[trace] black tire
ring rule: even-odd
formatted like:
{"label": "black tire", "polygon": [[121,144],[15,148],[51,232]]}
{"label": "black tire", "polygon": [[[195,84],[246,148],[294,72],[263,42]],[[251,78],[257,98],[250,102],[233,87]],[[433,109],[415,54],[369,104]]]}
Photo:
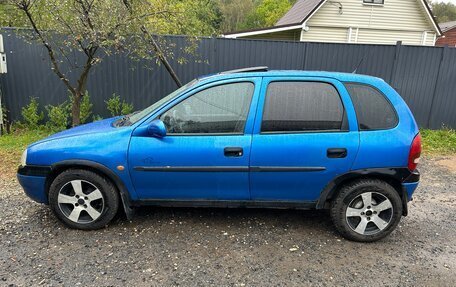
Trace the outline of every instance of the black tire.
{"label": "black tire", "polygon": [[[379,240],[385,237],[393,231],[399,223],[402,216],[402,201],[397,191],[385,181],[374,179],[364,179],[355,181],[343,186],[331,203],[330,215],[337,230],[344,238],[355,241],[362,242],[371,242]],[[371,205],[365,206],[364,201],[369,202],[369,193],[372,200]],[[380,210],[386,206],[392,207],[381,212]],[[361,215],[358,215],[350,216],[359,210]],[[363,235],[359,232],[364,229]],[[383,198],[385,203],[381,205]],[[379,202],[376,204],[375,198]],[[387,203],[386,199],[390,200]]]}
{"label": "black tire", "polygon": [[[86,230],[95,230],[105,227],[115,216],[118,210],[120,201],[118,192],[115,186],[107,179],[92,171],[81,169],[70,169],[63,172],[56,177],[52,183],[49,190],[49,202],[50,206],[57,218],[70,228]],[[75,188],[74,182],[77,186],[78,181],[81,188]],[[77,215],[71,216],[75,208]],[[77,222],[69,218],[77,218]],[[69,202],[63,202],[66,197]]]}

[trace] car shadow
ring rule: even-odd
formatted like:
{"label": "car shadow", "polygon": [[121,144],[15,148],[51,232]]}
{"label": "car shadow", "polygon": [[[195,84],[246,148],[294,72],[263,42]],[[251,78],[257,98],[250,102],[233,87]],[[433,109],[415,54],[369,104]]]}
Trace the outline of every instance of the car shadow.
{"label": "car shadow", "polygon": [[185,224],[201,224],[213,227],[218,227],[223,228],[227,227],[239,229],[257,227],[275,227],[307,230],[305,231],[321,230],[333,233],[333,228],[328,210],[307,210],[285,209],[249,208],[218,208],[164,207],[152,207],[144,206],[135,209],[134,215],[129,222],[124,215],[117,218],[111,226],[125,225],[125,222],[133,227],[138,226],[152,226],[169,222],[185,222]]}
{"label": "car shadow", "polygon": [[46,230],[51,233],[57,233],[64,236],[72,236],[73,232],[86,232],[104,234],[115,233],[120,231],[134,232],[138,230],[159,230],[170,235],[179,232],[190,234],[203,234],[208,235],[215,230],[223,231],[234,230],[242,234],[255,233],[259,234],[272,232],[285,235],[291,230],[301,234],[320,234],[324,238],[338,236],[333,227],[328,210],[308,210],[253,208],[227,208],[155,207],[145,206],[136,208],[133,216],[129,221],[123,212],[119,212],[115,219],[105,228],[93,231],[70,230],[56,218],[48,206],[36,205],[29,209],[29,220],[17,224],[16,228],[27,230]]}

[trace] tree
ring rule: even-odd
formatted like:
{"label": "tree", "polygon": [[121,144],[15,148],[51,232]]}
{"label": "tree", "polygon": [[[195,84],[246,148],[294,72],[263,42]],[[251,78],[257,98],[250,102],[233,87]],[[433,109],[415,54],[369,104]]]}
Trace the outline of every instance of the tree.
{"label": "tree", "polygon": [[452,21],[456,21],[456,5],[455,5],[451,3],[446,3],[442,2],[432,1],[431,4],[432,10],[434,15],[436,16],[438,23],[442,23]]}
{"label": "tree", "polygon": [[[167,27],[174,27],[182,24],[175,22],[179,19],[176,15],[180,12],[174,11],[172,6],[165,1],[155,0],[153,4],[146,0],[119,1],[113,0],[7,0],[7,4],[26,19],[27,26],[32,27],[33,35],[26,34],[29,40],[38,42],[46,48],[51,64],[51,68],[72,95],[72,126],[80,125],[80,105],[85,92],[90,71],[101,62],[103,56],[113,53],[121,53],[126,52],[139,55],[149,54],[149,57],[155,57],[170,68],[169,64],[166,59],[166,51],[160,48],[158,42],[152,35],[163,30],[163,23],[167,22]],[[83,56],[84,60],[81,66],[76,57],[72,57],[74,51],[79,51]],[[67,61],[72,70],[69,71],[63,69],[62,61]],[[77,75],[75,80],[70,80],[70,73]],[[9,17],[16,17],[18,13],[10,13]],[[140,33],[147,33],[147,37],[140,37]]]}
{"label": "tree", "polygon": [[[222,14],[217,3],[212,0],[168,0],[167,2],[175,18],[173,22],[164,21],[159,25],[161,34],[197,35],[202,36],[208,36],[215,35],[219,33],[222,20]],[[156,2],[162,1],[163,0],[149,0],[154,6]]]}
{"label": "tree", "polygon": [[272,26],[284,15],[289,11],[295,1],[285,0],[262,0],[259,4],[247,17],[245,24],[245,28],[255,28],[268,27]]}
{"label": "tree", "polygon": [[247,16],[254,10],[255,6],[255,0],[217,0],[217,4],[219,8],[222,15],[222,21],[220,27],[221,32],[231,32],[239,30],[245,27],[245,23]]}
{"label": "tree", "polygon": [[22,13],[16,9],[11,5],[8,5],[5,0],[0,0],[0,27],[22,27],[26,25],[27,21],[27,20]]}

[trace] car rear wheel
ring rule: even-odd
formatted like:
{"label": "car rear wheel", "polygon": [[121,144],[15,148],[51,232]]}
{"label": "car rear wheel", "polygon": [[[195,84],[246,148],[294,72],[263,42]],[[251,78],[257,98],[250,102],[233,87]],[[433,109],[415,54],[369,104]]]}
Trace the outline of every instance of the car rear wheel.
{"label": "car rear wheel", "polygon": [[372,242],[383,238],[393,231],[397,226],[400,221],[402,214],[402,204],[400,196],[394,188],[385,181],[365,179],[356,181],[342,187],[340,191],[332,202],[330,214],[336,228],[342,236],[350,240],[365,242]]}
{"label": "car rear wheel", "polygon": [[49,195],[49,202],[52,209],[55,214],[63,223],[72,228],[88,230],[98,229],[104,227],[113,219],[117,212],[119,204],[119,195],[114,185],[107,179],[91,171],[79,169],[71,169],[63,172],[57,176],[50,186]]}

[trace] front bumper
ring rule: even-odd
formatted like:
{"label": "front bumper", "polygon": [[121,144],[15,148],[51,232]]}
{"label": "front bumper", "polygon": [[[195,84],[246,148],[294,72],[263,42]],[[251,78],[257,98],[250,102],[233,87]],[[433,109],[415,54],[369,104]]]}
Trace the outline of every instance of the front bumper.
{"label": "front bumper", "polygon": [[27,165],[25,166],[21,166],[18,168],[17,175],[18,180],[24,191],[28,197],[37,202],[40,203],[48,204],[48,199],[46,189],[46,177],[51,173],[51,168],[47,166],[35,166]]}

